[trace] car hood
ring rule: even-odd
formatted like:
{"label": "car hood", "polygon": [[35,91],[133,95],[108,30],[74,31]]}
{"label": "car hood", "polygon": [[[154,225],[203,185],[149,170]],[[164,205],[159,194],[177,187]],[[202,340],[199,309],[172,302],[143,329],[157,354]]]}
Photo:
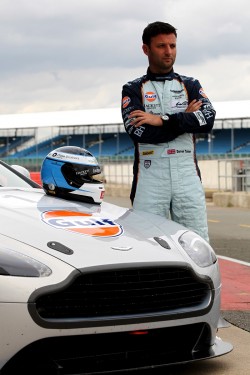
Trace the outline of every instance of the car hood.
{"label": "car hood", "polygon": [[171,262],[175,263],[187,262],[186,254],[182,250],[177,240],[181,233],[187,229],[162,217],[104,202],[99,205],[70,201],[45,195],[43,189],[0,188],[0,235],[14,239],[31,247],[31,252],[37,249],[63,261],[75,268],[95,267],[122,263],[124,265],[134,263]]}

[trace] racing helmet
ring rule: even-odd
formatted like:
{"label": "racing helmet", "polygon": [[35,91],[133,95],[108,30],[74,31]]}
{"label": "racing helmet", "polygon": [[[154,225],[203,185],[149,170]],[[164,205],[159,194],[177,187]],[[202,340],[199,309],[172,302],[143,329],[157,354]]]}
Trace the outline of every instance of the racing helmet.
{"label": "racing helmet", "polygon": [[102,181],[93,178],[93,176],[101,173],[101,169],[95,157],[87,150],[83,148],[74,146],[63,146],[55,149],[48,154],[43,161],[41,168],[41,179],[43,188],[46,194],[60,197],[65,199],[78,200],[90,203],[96,203],[101,204],[103,200],[105,190]]}

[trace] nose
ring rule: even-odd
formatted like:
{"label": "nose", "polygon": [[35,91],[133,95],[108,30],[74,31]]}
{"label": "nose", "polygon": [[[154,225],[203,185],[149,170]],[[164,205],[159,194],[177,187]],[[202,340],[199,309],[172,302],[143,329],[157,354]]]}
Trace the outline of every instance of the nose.
{"label": "nose", "polygon": [[166,46],[165,49],[165,54],[166,54],[170,55],[172,51],[172,48],[170,46]]}

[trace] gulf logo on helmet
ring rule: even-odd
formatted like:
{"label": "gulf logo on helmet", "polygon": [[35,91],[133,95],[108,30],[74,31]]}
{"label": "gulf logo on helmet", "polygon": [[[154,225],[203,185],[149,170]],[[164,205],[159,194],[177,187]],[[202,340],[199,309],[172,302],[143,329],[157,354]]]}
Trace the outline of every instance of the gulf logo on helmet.
{"label": "gulf logo on helmet", "polygon": [[62,210],[58,210],[56,211],[49,211],[42,213],[42,220],[47,224],[53,227],[58,229],[62,229],[73,232],[88,236],[101,237],[113,237],[120,236],[123,232],[123,227],[112,220],[107,218],[97,217],[91,214],[72,211]]}
{"label": "gulf logo on helmet", "polygon": [[157,96],[156,93],[149,91],[150,92],[146,92],[144,95],[145,99],[150,102],[156,101],[155,100]]}
{"label": "gulf logo on helmet", "polygon": [[131,100],[128,96],[125,96],[122,100],[122,107],[125,108],[128,106]]}

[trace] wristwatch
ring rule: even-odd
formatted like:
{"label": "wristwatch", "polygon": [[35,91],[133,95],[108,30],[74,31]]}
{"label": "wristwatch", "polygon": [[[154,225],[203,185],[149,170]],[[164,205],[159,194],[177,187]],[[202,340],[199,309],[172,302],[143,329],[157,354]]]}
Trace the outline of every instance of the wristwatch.
{"label": "wristwatch", "polygon": [[165,114],[166,115],[162,115],[161,118],[163,121],[168,121],[169,120],[169,116]]}

